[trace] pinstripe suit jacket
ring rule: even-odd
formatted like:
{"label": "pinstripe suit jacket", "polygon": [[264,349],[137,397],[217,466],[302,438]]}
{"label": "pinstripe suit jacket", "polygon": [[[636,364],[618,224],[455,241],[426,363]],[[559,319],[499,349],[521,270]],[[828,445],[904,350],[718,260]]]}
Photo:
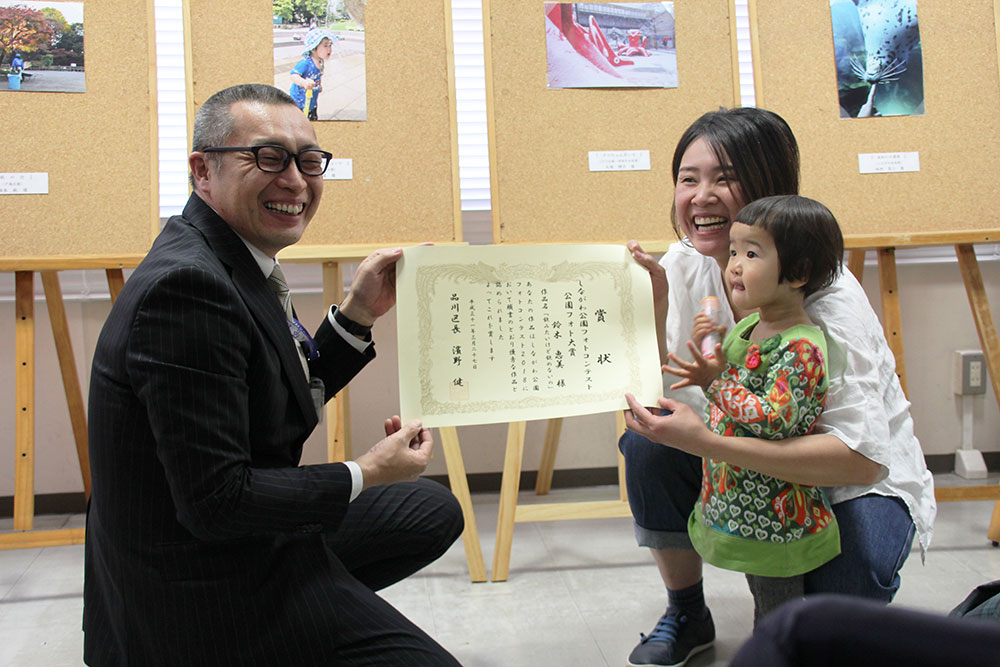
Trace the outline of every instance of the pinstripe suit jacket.
{"label": "pinstripe suit jacket", "polygon": [[[250,253],[228,225],[194,194],[181,215],[170,220],[120,294],[97,341],[89,397],[89,426],[92,491],[87,518],[84,608],[85,660],[92,665],[310,664],[329,660],[322,647],[310,647],[308,636],[321,637],[338,601],[330,582],[339,580],[342,566],[324,549],[321,532],[336,530],[349,504],[351,473],[343,463],[299,466],[302,444],[318,422],[314,406],[282,309]],[[375,355],[358,353],[324,319],[315,336],[320,353],[310,371],[324,380],[328,400]]]}

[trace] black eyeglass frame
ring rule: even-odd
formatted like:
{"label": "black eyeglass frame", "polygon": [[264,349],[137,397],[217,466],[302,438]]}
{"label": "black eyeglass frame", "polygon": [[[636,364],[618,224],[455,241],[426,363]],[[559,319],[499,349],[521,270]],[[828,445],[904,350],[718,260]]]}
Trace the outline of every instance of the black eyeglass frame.
{"label": "black eyeglass frame", "polygon": [[[307,176],[320,176],[324,174],[333,157],[332,153],[316,148],[305,149],[297,153],[292,153],[282,146],[265,144],[256,146],[213,146],[202,148],[199,152],[253,152],[257,168],[266,173],[281,173],[285,171],[293,159],[299,172]],[[259,151],[266,148],[277,149],[285,153],[285,159],[280,169],[273,170],[262,167],[259,161]],[[321,154],[325,160],[322,170],[317,173],[308,173],[303,169],[299,159],[300,155],[307,152],[315,152]]]}

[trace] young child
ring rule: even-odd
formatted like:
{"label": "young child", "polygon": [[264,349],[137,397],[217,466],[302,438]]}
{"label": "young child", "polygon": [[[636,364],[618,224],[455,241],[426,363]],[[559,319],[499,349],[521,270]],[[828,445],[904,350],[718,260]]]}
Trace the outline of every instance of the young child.
{"label": "young child", "polygon": [[[828,385],[825,369],[826,342],[823,334],[804,313],[803,302],[808,295],[831,284],[841,269],[843,238],[836,219],[824,205],[804,197],[787,195],[760,198],[740,210],[730,230],[730,259],[724,276],[734,310],[757,311],[741,320],[708,358],[699,353],[703,337],[719,328],[705,314],[697,317],[689,346],[694,360],[691,364],[671,354],[664,370],[684,378],[671,387],[701,385],[709,401],[705,422],[718,434],[778,439],[808,434],[821,412]],[[704,560],[716,566],[746,573],[752,589],[766,600],[757,599],[755,621],[783,602],[804,595],[802,575],[840,554],[839,528],[824,492],[818,487],[789,482],[715,460],[703,460],[702,492],[689,519],[689,534],[694,547]]]}
{"label": "young child", "polygon": [[289,93],[301,109],[305,110],[307,91],[311,91],[309,102],[308,115],[308,120],[317,120],[317,114],[318,96],[322,89],[321,80],[325,66],[325,61],[331,57],[333,42],[338,38],[329,31],[324,29],[312,29],[307,33],[304,44],[306,50],[302,53],[303,57],[291,71],[290,77],[292,82]]}

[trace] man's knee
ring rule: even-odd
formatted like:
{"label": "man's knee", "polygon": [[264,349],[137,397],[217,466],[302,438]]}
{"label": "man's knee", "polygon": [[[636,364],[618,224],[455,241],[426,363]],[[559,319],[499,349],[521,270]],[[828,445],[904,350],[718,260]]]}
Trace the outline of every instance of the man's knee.
{"label": "man's knee", "polygon": [[438,528],[441,541],[449,545],[455,541],[462,533],[464,529],[464,515],[460,503],[452,492],[446,487],[439,483],[428,480],[422,479],[419,486],[429,499],[433,506],[431,513],[436,519],[435,524]]}

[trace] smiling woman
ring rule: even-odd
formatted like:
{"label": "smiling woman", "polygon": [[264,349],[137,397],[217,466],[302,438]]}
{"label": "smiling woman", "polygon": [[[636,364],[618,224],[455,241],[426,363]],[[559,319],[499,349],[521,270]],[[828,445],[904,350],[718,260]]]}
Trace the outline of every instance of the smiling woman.
{"label": "smiling woman", "polygon": [[[839,529],[841,555],[802,573],[802,593],[839,592],[890,602],[900,584],[898,573],[916,535],[923,549],[929,542],[935,509],[932,484],[895,369],[895,361],[864,291],[849,272],[843,272],[833,284],[809,296],[803,304],[805,315],[822,329],[829,350],[829,388],[813,433],[779,440],[722,435],[707,428],[699,416],[710,402],[699,386],[676,386],[651,411],[630,398],[626,432],[618,443],[626,462],[626,481],[639,544],[650,548],[668,592],[668,611],[634,649],[628,664],[679,664],[714,641],[714,626],[702,592],[702,549],[694,552],[698,537],[718,537],[695,520],[699,499],[718,494],[730,502],[728,466],[801,486],[826,486]],[[689,342],[703,296],[719,296],[721,326],[744,333],[756,324],[756,315],[745,317],[758,303],[730,293],[723,281],[731,235],[738,225],[738,207],[770,195],[797,193],[800,155],[789,124],[772,112],[752,107],[705,113],[684,132],[674,153],[673,172],[676,181],[673,223],[683,241],[672,244],[660,263],[632,241],[633,256],[651,273],[662,356],[671,351],[673,363],[701,364]],[[786,573],[757,571],[751,581],[757,615],[790,595]],[[749,334],[742,342],[744,367],[755,373],[776,347]],[[704,474],[700,459],[726,462]],[[785,517],[801,517],[797,500],[789,513]],[[718,554],[707,550],[710,561]]]}

